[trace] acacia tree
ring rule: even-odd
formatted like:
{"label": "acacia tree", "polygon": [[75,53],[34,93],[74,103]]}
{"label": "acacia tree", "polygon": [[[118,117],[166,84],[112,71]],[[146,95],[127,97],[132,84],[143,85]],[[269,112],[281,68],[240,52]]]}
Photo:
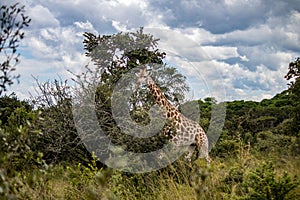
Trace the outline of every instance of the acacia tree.
{"label": "acacia tree", "polygon": [[[170,101],[177,105],[185,99],[184,93],[189,89],[185,82],[185,77],[179,73],[175,68],[166,65],[163,60],[166,56],[166,52],[160,52],[157,47],[158,43],[158,39],[149,34],[145,34],[142,28],[136,32],[120,33],[109,35],[101,35],[97,36],[91,33],[85,33],[84,48],[85,46],[86,54],[93,62],[96,68],[88,67],[86,72],[77,76],[82,82],[89,82],[92,75],[93,79],[99,80],[96,92],[97,115],[103,130],[112,136],[112,141],[124,146],[124,140],[128,147],[134,147],[133,143],[127,141],[136,141],[135,139],[127,135],[116,129],[116,123],[112,115],[112,97],[114,89],[120,79],[126,74],[130,72],[134,69],[138,69],[144,66],[148,66],[152,72],[152,77],[159,86]],[[127,105],[130,109],[131,114],[131,118],[137,122],[146,124],[149,123],[149,119],[148,111],[155,103],[146,87],[139,90],[135,90],[134,83],[128,81],[128,85],[131,89],[132,95]],[[148,146],[149,152],[152,148]],[[144,141],[139,141],[140,143],[144,143]]]}
{"label": "acacia tree", "polygon": [[1,61],[0,74],[0,95],[6,90],[8,86],[12,85],[17,78],[18,81],[19,75],[12,75],[12,72],[16,70],[16,66],[19,62],[19,53],[17,53],[17,49],[19,46],[20,41],[24,38],[24,32],[21,30],[25,27],[29,26],[31,19],[23,13],[25,13],[24,5],[23,7],[17,3],[11,6],[6,5],[2,5],[0,9],[0,22],[1,26],[0,33],[0,53],[1,59],[4,59],[4,61]]}
{"label": "acacia tree", "polygon": [[294,117],[293,121],[292,130],[294,130],[296,134],[300,131],[300,58],[299,56],[296,60],[290,63],[288,68],[289,70],[285,77],[288,80],[290,80],[289,86],[290,96],[293,103],[293,107],[294,107],[293,111]]}

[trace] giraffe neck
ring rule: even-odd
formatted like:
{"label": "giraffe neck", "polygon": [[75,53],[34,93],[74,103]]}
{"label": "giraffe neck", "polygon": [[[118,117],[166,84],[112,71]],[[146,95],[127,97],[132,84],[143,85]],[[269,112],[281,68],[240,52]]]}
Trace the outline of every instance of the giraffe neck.
{"label": "giraffe neck", "polygon": [[180,120],[181,116],[180,112],[178,111],[176,107],[172,105],[164,95],[160,89],[154,82],[150,82],[148,85],[148,89],[149,88],[151,93],[155,100],[156,104],[158,104],[158,105],[166,110],[165,117],[172,120]]}

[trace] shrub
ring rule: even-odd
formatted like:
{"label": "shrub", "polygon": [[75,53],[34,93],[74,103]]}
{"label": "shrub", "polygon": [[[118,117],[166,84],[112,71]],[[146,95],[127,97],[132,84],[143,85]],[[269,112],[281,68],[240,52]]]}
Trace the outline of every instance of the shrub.
{"label": "shrub", "polygon": [[265,131],[263,132],[259,132],[256,137],[257,138],[257,142],[254,145],[255,149],[260,152],[271,153],[271,152],[276,153],[278,153],[282,155],[286,154],[290,152],[290,148],[292,144],[292,137],[284,135],[274,134],[270,131]]}
{"label": "shrub", "polygon": [[291,198],[293,194],[290,192],[294,189],[299,185],[299,181],[295,178],[297,177],[291,178],[286,171],[280,176],[276,174],[272,163],[268,162],[263,164],[255,170],[250,172],[247,177],[244,183],[244,186],[247,193],[244,197],[246,199],[262,199],[260,200],[269,199],[273,200],[287,199]]}

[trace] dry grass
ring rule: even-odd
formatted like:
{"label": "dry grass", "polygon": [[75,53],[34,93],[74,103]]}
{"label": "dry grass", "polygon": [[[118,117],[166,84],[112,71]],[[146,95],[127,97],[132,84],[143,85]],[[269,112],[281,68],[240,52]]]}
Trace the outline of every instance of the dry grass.
{"label": "dry grass", "polygon": [[[75,199],[88,199],[92,200],[99,199],[125,199],[132,200],[137,199],[174,200],[188,199],[186,200],[207,199],[237,199],[245,194],[243,188],[242,182],[249,173],[268,161],[273,161],[276,173],[280,176],[284,171],[288,172],[291,177],[300,174],[300,161],[299,157],[287,157],[275,159],[276,155],[265,157],[256,157],[251,154],[249,147],[245,146],[241,148],[237,157],[219,158],[215,158],[211,166],[207,167],[205,161],[201,160],[197,160],[192,164],[187,164],[182,161],[180,161],[159,172],[155,172],[146,174],[134,174],[130,175],[120,172],[112,170],[103,177],[105,171],[97,172],[97,170],[87,170],[83,168],[74,167],[54,166],[47,174],[42,176],[33,184],[25,184],[20,194],[21,199],[31,199],[35,200],[42,199]],[[293,193],[300,195],[300,186],[294,189]]]}

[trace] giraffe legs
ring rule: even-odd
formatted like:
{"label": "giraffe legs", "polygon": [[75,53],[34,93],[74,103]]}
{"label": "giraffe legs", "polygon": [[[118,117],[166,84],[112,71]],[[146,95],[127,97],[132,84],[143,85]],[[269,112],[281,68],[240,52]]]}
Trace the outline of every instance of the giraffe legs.
{"label": "giraffe legs", "polygon": [[191,159],[194,152],[195,148],[194,146],[188,146],[187,149],[188,153],[185,157],[190,163],[191,161]]}
{"label": "giraffe legs", "polygon": [[[202,158],[204,157],[208,165],[210,165],[211,161],[212,161],[208,153],[208,148],[204,145],[203,144],[200,148],[198,145],[198,150],[199,150],[198,154],[198,158]],[[191,159],[193,154],[195,150],[195,146],[191,146],[193,145],[187,147],[187,156],[186,154],[185,159],[189,161],[190,163],[191,161]]]}
{"label": "giraffe legs", "polygon": [[200,157],[204,157],[208,165],[211,163],[211,159],[209,155],[208,143],[208,139],[207,139],[206,135],[201,137],[202,136],[198,135],[196,136],[196,140],[197,146],[199,151],[198,158]]}
{"label": "giraffe legs", "polygon": [[206,161],[208,165],[211,163],[211,159],[208,152],[208,143],[204,142],[206,143],[203,143],[199,150],[200,150],[201,155],[202,154]]}

